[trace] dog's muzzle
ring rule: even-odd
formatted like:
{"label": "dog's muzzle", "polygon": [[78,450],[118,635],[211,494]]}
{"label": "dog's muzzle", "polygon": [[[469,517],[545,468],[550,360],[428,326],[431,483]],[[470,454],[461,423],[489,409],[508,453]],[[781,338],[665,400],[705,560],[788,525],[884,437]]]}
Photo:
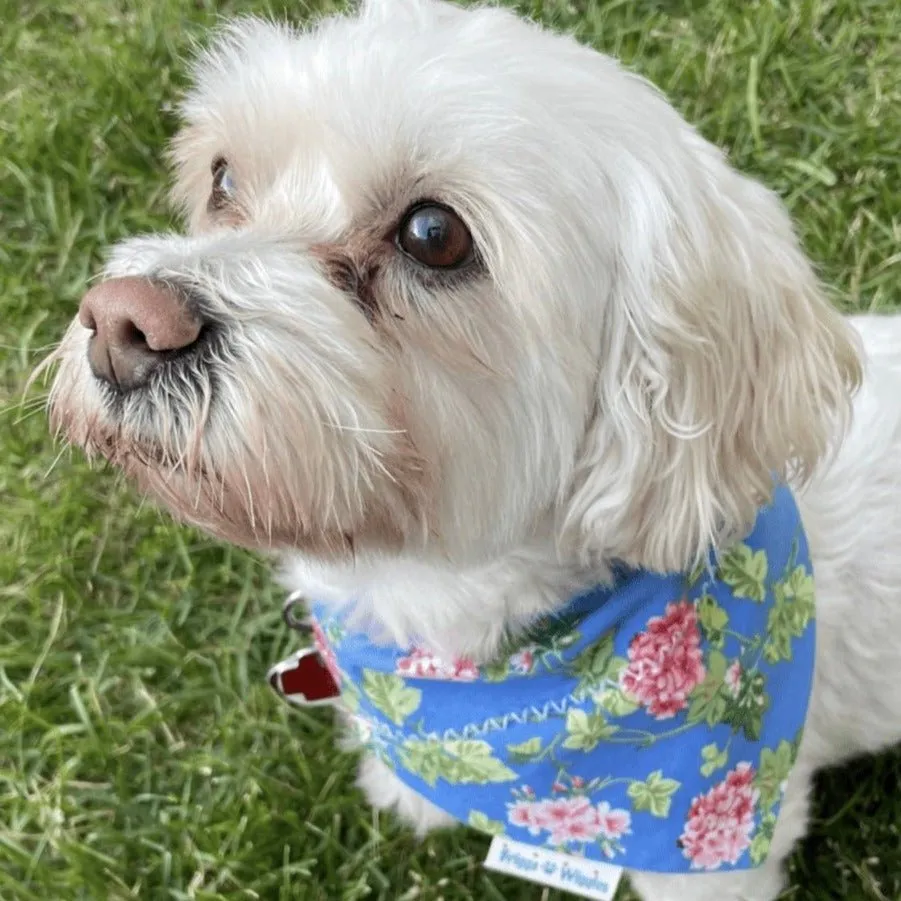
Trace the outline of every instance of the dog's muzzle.
{"label": "dog's muzzle", "polygon": [[88,346],[88,360],[93,376],[121,393],[144,387],[154,371],[175,357],[190,354],[197,346],[204,324],[189,308],[182,297],[168,286],[148,278],[136,277],[123,277],[101,282],[86,293],[79,307],[80,323],[92,332]]}

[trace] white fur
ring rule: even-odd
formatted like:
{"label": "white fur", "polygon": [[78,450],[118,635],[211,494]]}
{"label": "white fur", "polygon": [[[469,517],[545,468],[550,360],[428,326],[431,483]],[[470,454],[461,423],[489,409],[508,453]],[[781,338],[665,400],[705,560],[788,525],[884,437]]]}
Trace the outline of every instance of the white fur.
{"label": "white fur", "polygon": [[[808,791],[813,770],[901,740],[901,653],[901,553],[901,318],[843,320],[825,301],[778,198],[734,169],[651,86],[605,57],[497,9],[462,10],[430,0],[372,0],[359,15],[331,19],[304,33],[250,19],[233,23],[200,59],[175,148],[176,196],[193,234],[132,239],[115,250],[107,275],[147,274],[195,287],[225,337],[180,383],[160,380],[115,413],[86,368],[87,331],[75,323],[55,358],[62,364],[53,395],[54,417],[72,439],[130,468],[137,453],[140,483],[186,518],[236,541],[283,552],[285,585],[353,610],[374,637],[489,659],[505,636],[604,576],[614,558],[660,570],[688,568],[712,544],[722,547],[748,527],[775,471],[797,486],[816,572],[819,635],[817,679],[805,737],[767,863],[760,871],[678,878],[635,874],[634,885],[648,901],[771,901],[782,887],[782,861],[806,828]],[[485,268],[456,281],[428,278],[381,240],[412,202],[435,198],[459,211],[472,231]],[[320,264],[324,247],[351,256],[367,243],[383,257],[374,288],[382,310],[374,326]],[[375,806],[393,809],[421,833],[448,819],[367,759],[359,782]],[[240,195],[228,217],[209,214],[210,162],[226,155]],[[866,373],[848,432],[851,397],[858,384],[857,346],[866,351]],[[162,462],[146,454],[147,443],[163,448]]]}

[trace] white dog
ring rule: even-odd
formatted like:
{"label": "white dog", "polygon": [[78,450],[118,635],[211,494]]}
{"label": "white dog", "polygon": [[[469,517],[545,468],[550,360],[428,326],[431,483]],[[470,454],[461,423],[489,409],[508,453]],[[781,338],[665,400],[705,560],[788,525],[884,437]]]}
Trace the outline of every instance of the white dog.
{"label": "white dog", "polygon": [[[901,319],[844,319],[826,302],[777,196],[735,170],[649,84],[597,53],[494,7],[465,10],[431,0],[372,0],[359,12],[300,32],[251,19],[232,23],[200,59],[174,147],[177,198],[191,234],[141,237],[120,243],[54,357],[59,366],[51,401],[53,420],[71,441],[114,462],[177,516],[229,541],[283,555],[286,585],[326,604],[345,604],[398,645],[421,643],[441,655],[491,661],[504,639],[609,575],[612,561],[655,571],[682,571],[746,534],[777,473],[796,489],[816,573],[818,635],[816,680],[804,737],[765,864],[754,870],[686,875],[632,873],[633,887],[650,901],[771,901],[783,886],[782,863],[805,829],[814,770],[901,740],[901,402]],[[394,809],[422,833],[449,820],[373,757],[363,760],[360,784],[376,807]]]}

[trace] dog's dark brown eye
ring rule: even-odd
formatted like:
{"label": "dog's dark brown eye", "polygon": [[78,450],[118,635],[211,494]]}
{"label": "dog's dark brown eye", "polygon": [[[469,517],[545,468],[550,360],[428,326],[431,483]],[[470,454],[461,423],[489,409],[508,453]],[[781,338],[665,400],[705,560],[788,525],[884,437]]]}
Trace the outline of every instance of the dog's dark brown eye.
{"label": "dog's dark brown eye", "polygon": [[452,210],[437,204],[420,204],[407,213],[397,233],[397,244],[406,254],[418,262],[431,268],[456,268],[468,262],[473,257],[473,243],[471,235],[465,224]]}
{"label": "dog's dark brown eye", "polygon": [[212,177],[212,189],[209,204],[212,209],[216,210],[221,209],[233,200],[236,193],[237,187],[227,160],[219,156],[213,163],[211,167]]}

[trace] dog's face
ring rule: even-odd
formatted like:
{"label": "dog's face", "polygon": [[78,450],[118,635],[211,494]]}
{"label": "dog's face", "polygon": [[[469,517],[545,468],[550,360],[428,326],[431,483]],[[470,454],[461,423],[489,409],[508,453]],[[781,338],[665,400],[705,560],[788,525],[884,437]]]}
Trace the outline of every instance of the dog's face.
{"label": "dog's face", "polygon": [[557,538],[573,550],[667,569],[688,562],[711,540],[748,522],[775,472],[805,471],[819,458],[846,411],[858,364],[842,322],[822,299],[778,200],[733,171],[650,86],[599,54],[493,8],[467,11],[428,0],[375,0],[357,16],[332,19],[305,33],[245,19],[232,25],[200,59],[174,148],[175,196],[189,222],[189,236],[162,235],[129,239],[113,250],[103,285],[89,293],[55,357],[60,363],[52,394],[52,418],[71,440],[108,458],[180,516],[238,544],[334,554],[406,547],[476,561],[510,548],[550,523]]}

